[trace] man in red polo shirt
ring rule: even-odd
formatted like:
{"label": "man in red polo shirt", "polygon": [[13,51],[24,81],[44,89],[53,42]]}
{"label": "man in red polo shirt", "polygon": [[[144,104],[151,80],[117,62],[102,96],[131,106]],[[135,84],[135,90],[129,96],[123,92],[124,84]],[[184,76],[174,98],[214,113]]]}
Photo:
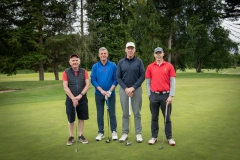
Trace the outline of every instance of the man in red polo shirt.
{"label": "man in red polo shirt", "polygon": [[167,116],[166,117],[165,132],[168,143],[172,146],[176,144],[173,138],[172,137],[172,128],[171,121],[170,117],[172,108],[172,99],[174,95],[175,89],[175,80],[176,74],[174,68],[171,64],[163,60],[164,54],[163,49],[159,47],[158,47],[154,49],[154,54],[155,60],[153,63],[149,64],[146,70],[145,76],[146,80],[148,94],[150,102],[150,108],[152,116],[151,125],[152,138],[147,142],[151,145],[154,144],[157,140],[159,129],[158,119],[159,115],[159,107],[161,110],[164,118],[166,106],[167,101],[169,103]]}

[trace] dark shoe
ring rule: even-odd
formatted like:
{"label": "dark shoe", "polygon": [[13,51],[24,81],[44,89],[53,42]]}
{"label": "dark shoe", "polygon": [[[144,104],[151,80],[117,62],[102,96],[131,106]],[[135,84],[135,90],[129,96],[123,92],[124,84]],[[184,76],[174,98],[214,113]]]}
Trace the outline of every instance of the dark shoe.
{"label": "dark shoe", "polygon": [[84,144],[87,144],[88,142],[84,136],[82,135],[78,137],[80,138],[78,139],[79,141],[80,142]]}
{"label": "dark shoe", "polygon": [[67,146],[71,146],[72,145],[74,141],[74,137],[72,137],[70,136],[66,144]]}

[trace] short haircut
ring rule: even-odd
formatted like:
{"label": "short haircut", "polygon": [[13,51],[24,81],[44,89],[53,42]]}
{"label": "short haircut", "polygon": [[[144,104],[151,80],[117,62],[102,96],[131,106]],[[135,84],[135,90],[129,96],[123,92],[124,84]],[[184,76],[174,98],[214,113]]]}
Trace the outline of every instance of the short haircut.
{"label": "short haircut", "polygon": [[103,50],[107,50],[106,51],[108,54],[108,50],[104,47],[100,47],[102,48],[99,48],[99,52],[98,53]]}

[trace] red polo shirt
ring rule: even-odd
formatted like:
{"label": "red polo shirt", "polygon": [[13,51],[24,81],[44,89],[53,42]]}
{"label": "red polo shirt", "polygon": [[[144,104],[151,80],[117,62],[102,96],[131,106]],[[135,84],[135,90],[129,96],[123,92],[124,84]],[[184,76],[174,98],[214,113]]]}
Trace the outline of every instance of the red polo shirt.
{"label": "red polo shirt", "polygon": [[159,92],[168,91],[170,90],[170,77],[176,77],[176,75],[173,65],[165,61],[164,60],[160,66],[154,61],[153,63],[149,64],[146,70],[145,77],[145,78],[150,79],[151,79],[151,83],[150,88],[151,91]]}

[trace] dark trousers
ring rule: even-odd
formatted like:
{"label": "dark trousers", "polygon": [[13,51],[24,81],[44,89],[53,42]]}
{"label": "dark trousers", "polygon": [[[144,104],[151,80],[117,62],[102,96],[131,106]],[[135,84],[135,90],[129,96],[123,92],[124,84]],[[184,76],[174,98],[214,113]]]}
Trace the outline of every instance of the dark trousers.
{"label": "dark trousers", "polygon": [[[105,96],[101,95],[95,95],[95,99],[97,112],[97,117],[98,129],[98,133],[100,133],[104,134],[104,107],[106,104]],[[116,97],[112,95],[112,96],[108,98],[108,111],[106,108],[106,113],[107,115],[109,111],[110,123],[111,131],[116,131],[117,129],[117,125],[116,114],[115,107]],[[107,109],[107,106],[106,107]]]}
{"label": "dark trousers", "polygon": [[[169,95],[169,93],[163,94],[159,94],[151,92],[151,94],[149,98],[150,100],[150,110],[152,115],[151,126],[152,138],[156,138],[158,137],[159,127],[159,122],[158,124],[159,118],[159,110],[161,109],[163,117],[163,119],[162,123],[164,124],[165,113],[166,107],[166,101]],[[167,139],[171,139],[172,137],[172,126],[170,117],[172,108],[171,104],[169,104],[166,118],[166,122],[165,131],[166,137]],[[163,124],[163,128],[164,130],[164,126]]]}

